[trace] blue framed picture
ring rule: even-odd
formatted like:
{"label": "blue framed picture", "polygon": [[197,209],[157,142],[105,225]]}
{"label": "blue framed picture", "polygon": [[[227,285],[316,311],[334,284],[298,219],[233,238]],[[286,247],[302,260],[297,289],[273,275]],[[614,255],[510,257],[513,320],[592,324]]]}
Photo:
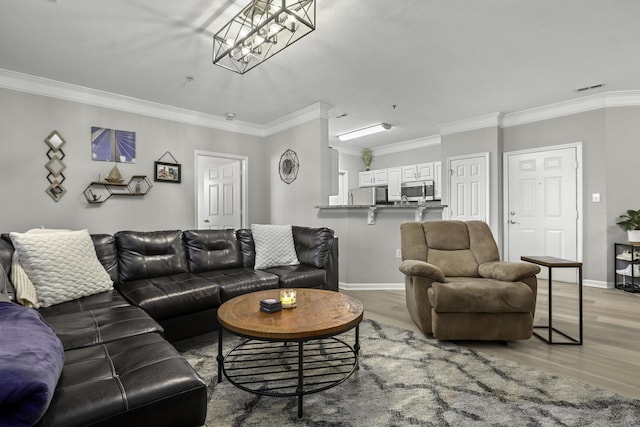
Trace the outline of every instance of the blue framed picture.
{"label": "blue framed picture", "polygon": [[136,133],[131,131],[118,130],[96,127],[91,127],[91,135],[92,159],[96,161],[101,161],[125,163],[135,163],[136,155]]}

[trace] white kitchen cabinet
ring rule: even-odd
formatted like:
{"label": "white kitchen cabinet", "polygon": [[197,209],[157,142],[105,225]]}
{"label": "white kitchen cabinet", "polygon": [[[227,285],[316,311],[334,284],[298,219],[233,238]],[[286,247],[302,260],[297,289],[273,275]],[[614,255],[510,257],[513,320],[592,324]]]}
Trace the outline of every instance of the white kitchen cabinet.
{"label": "white kitchen cabinet", "polygon": [[406,166],[402,166],[401,169],[402,179],[402,183],[413,182],[417,181],[417,165],[410,165]]}
{"label": "white kitchen cabinet", "polygon": [[400,201],[401,199],[402,168],[398,167],[393,168],[387,168],[388,186],[388,194],[387,192],[388,201]]}
{"label": "white kitchen cabinet", "polygon": [[441,162],[439,161],[433,163],[434,183],[434,199],[439,200],[441,199],[442,191],[442,178],[443,180],[442,173]]}
{"label": "white kitchen cabinet", "polygon": [[433,180],[434,178],[434,162],[427,163],[417,164],[417,173],[418,181]]}
{"label": "white kitchen cabinet", "polygon": [[373,182],[375,186],[383,186],[388,184],[388,170],[386,169],[381,169],[377,170],[373,170]]}
{"label": "white kitchen cabinet", "polygon": [[373,171],[361,171],[363,172],[359,172],[359,187],[368,187],[373,186]]}
{"label": "white kitchen cabinet", "polygon": [[387,169],[378,169],[375,170],[359,172],[359,187],[382,186],[388,185],[388,174]]}

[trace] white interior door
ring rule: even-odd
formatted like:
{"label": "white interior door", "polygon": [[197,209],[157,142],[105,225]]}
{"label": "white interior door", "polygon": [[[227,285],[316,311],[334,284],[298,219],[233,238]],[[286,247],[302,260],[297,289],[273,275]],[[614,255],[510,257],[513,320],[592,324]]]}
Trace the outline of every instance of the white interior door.
{"label": "white interior door", "polygon": [[235,229],[242,228],[242,160],[204,156],[199,156],[197,160],[198,198],[198,229]]}
{"label": "white interior door", "polygon": [[[539,255],[550,256],[572,260],[578,260],[578,163],[576,146],[540,151],[510,154],[506,153],[507,198],[505,202],[507,227],[505,238],[506,247],[505,258],[510,261],[519,261],[522,255],[534,256]],[[553,279],[571,282],[575,281],[575,271],[556,269]],[[545,278],[548,272],[544,268],[540,275]]]}
{"label": "white interior door", "polygon": [[489,223],[488,200],[489,196],[488,189],[488,153],[483,153],[469,156],[452,158],[448,158],[449,188],[449,219],[465,221],[470,220],[480,220]]}

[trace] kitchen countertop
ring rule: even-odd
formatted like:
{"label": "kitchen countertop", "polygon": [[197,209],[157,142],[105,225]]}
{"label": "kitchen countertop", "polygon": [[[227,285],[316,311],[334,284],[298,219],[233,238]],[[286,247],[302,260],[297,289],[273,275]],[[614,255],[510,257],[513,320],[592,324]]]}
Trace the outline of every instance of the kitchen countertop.
{"label": "kitchen countertop", "polygon": [[439,204],[429,204],[421,206],[417,204],[397,205],[394,204],[390,205],[327,205],[315,206],[316,208],[321,209],[368,209],[372,208],[379,209],[415,209],[419,208],[430,209],[442,209],[448,206],[447,205]]}

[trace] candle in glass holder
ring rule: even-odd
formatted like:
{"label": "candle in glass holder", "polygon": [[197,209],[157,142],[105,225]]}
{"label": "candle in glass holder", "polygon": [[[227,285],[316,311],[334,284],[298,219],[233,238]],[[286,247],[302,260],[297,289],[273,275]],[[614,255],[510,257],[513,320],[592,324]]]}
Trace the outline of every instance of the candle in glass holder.
{"label": "candle in glass holder", "polygon": [[285,289],[280,291],[280,299],[283,308],[295,308],[296,306],[296,291],[292,289]]}

